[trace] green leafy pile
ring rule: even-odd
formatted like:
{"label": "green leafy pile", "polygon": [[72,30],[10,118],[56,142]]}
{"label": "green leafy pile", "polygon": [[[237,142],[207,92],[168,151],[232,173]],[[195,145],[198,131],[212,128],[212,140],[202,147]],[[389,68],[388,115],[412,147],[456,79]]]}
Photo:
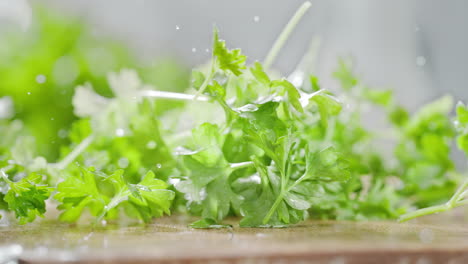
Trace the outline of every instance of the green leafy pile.
{"label": "green leafy pile", "polygon": [[[455,191],[462,178],[451,157],[451,144],[456,141],[460,149],[468,154],[468,108],[459,102],[455,122],[451,121],[452,97],[444,97],[426,105],[412,115],[399,104],[390,90],[371,89],[354,74],[349,60],[341,59],[333,75],[341,87],[332,91],[322,88],[319,79],[311,73],[303,74],[300,80],[283,78],[271,73],[269,66],[291,29],[287,27],[273,47],[265,65],[257,61],[250,64],[239,49],[229,49],[215,28],[213,34],[212,58],[209,67],[193,70],[189,89],[185,92],[160,90],[141,81],[136,71],[126,69],[108,74],[107,79],[109,94],[105,96],[97,92],[102,83],[91,80],[76,87],[70,104],[77,118],[68,132],[67,143],[60,145],[59,160],[51,163],[36,153],[35,139],[19,120],[5,115],[0,123],[0,210],[14,213],[21,224],[31,222],[47,213],[48,208],[56,206],[60,213],[58,217],[61,221],[75,222],[81,219],[96,223],[132,218],[147,222],[170,212],[187,213],[201,218],[190,226],[197,228],[222,228],[227,217],[237,217],[241,227],[284,227],[310,218],[359,220],[397,219],[405,220],[426,214],[443,211],[467,203],[465,197],[468,181]],[[367,122],[368,108],[380,114],[385,123],[383,128]],[[4,110],[13,107],[2,101]],[[450,202],[440,206],[432,206],[446,200]],[[297,13],[303,13],[307,3]],[[294,71],[304,73],[302,67]]]}

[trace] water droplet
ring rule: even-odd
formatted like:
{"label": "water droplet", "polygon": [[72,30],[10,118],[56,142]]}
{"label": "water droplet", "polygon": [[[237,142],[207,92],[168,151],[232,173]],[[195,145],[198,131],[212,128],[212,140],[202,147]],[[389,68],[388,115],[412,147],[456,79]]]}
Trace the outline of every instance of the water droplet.
{"label": "water droplet", "polygon": [[36,76],[36,79],[35,77],[36,82],[40,84],[45,83],[46,79],[46,76],[45,76],[41,74],[40,74]]}
{"label": "water droplet", "polygon": [[125,135],[125,130],[121,128],[117,128],[119,129],[116,129],[115,134],[119,137],[121,137]]}
{"label": "water droplet", "polygon": [[27,92],[28,95],[31,95],[31,92]]}
{"label": "water droplet", "polygon": [[254,104],[248,104],[246,105],[245,105],[236,109],[237,111],[244,112],[253,112],[258,110],[258,107]]}
{"label": "water droplet", "polygon": [[163,168],[162,167],[162,164],[159,164],[159,163],[155,166],[159,169]]}
{"label": "water droplet", "polygon": [[143,191],[150,192],[152,191],[149,187],[141,185],[137,185],[137,188]]}
{"label": "water droplet", "polygon": [[50,120],[53,121],[55,120],[54,117],[51,117]]}
{"label": "water droplet", "polygon": [[416,65],[421,67],[425,65],[426,63],[426,58],[423,56],[417,56],[416,59]]}
{"label": "water droplet", "polygon": [[118,162],[118,166],[121,168],[127,168],[129,165],[129,160],[127,158],[123,157],[119,159]]}
{"label": "water droplet", "polygon": [[209,53],[207,52],[211,51],[207,48],[205,50],[205,52]]}
{"label": "water droplet", "polygon": [[195,53],[197,50],[195,47],[194,48],[193,47],[191,51]]}
{"label": "water droplet", "polygon": [[106,226],[107,225],[107,221],[106,220],[102,220],[101,223],[102,226]]}
{"label": "water droplet", "polygon": [[176,30],[180,30],[180,26],[176,25],[175,29],[176,27]]}
{"label": "water droplet", "polygon": [[65,129],[60,129],[58,132],[58,136],[61,138],[66,138],[68,134],[67,130]]}
{"label": "water droplet", "polygon": [[149,141],[146,146],[146,148],[151,149],[155,149],[157,145],[157,144],[156,142],[152,140],[153,141]]}
{"label": "water droplet", "polygon": [[254,16],[253,20],[255,21],[253,22],[259,22],[260,21],[260,17],[258,16]]}

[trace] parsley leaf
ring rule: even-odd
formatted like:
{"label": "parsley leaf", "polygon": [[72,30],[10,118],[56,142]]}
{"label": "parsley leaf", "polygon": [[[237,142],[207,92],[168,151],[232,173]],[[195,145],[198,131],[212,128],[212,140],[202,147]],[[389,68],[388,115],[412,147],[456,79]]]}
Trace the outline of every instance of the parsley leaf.
{"label": "parsley leaf", "polygon": [[43,175],[32,173],[17,182],[10,181],[5,173],[1,170],[0,170],[3,180],[8,183],[9,189],[3,199],[8,205],[8,209],[14,211],[21,225],[35,220],[37,216],[43,217],[43,215],[46,211],[45,200],[47,200],[52,192],[51,188],[44,184],[42,184]]}
{"label": "parsley leaf", "polygon": [[97,177],[103,177],[102,175],[98,175],[91,169],[81,168],[77,174],[70,175],[62,182],[57,185],[57,194],[53,197],[61,204],[56,208],[63,211],[58,218],[62,221],[75,222],[81,216],[82,212],[85,208],[88,208],[91,214],[96,217],[102,214],[106,205],[109,201],[109,198],[105,195],[101,193],[98,187]]}
{"label": "parsley leaf", "polygon": [[320,120],[325,128],[328,126],[328,121],[329,117],[337,115],[342,111],[342,105],[337,98],[323,90],[319,90],[311,95],[309,100],[317,105],[320,116]]}
{"label": "parsley leaf", "polygon": [[[90,214],[99,220],[103,218],[112,219],[115,217],[117,207],[123,205],[128,209],[127,213],[148,222],[154,217],[161,217],[164,213],[169,214],[169,209],[174,198],[174,193],[166,188],[168,187],[166,183],[160,180],[156,179],[153,172],[148,172],[144,178],[137,184],[132,184],[126,181],[123,176],[123,170],[119,170],[108,176],[102,173],[97,172],[92,169],[80,168],[80,173],[71,175],[64,181],[58,184],[57,189],[57,194],[53,197],[61,203],[58,207],[59,210],[63,211],[59,218],[61,221],[74,222],[79,218],[85,208],[89,209]],[[113,192],[109,192],[104,184],[109,183],[113,186]]]}
{"label": "parsley leaf", "polygon": [[241,54],[241,49],[228,50],[226,46],[225,41],[219,39],[218,32],[217,28],[214,28],[213,33],[213,55],[216,59],[219,68],[225,71],[229,71],[236,75],[240,75],[245,67],[246,56]]}
{"label": "parsley leaf", "polygon": [[241,197],[234,193],[231,187],[229,178],[233,170],[225,158],[222,149],[224,138],[220,133],[217,126],[209,123],[205,123],[193,130],[193,141],[192,150],[186,155],[182,155],[182,160],[183,170],[181,171],[180,182],[175,185],[176,189],[184,193],[187,200],[187,205],[194,213],[199,214],[204,218],[220,221],[226,217],[233,206],[238,206]]}

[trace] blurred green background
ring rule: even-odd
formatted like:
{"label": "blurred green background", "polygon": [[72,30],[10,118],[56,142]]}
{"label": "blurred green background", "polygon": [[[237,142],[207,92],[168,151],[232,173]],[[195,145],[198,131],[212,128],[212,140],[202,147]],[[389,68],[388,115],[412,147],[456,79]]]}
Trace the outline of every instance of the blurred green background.
{"label": "blurred green background", "polygon": [[9,96],[14,100],[15,115],[13,118],[23,120],[27,129],[37,140],[37,152],[53,162],[58,156],[59,146],[65,143],[68,130],[74,118],[71,100],[75,87],[86,82],[90,82],[99,94],[106,96],[113,96],[107,84],[106,76],[109,71],[117,71],[123,68],[129,68],[136,69],[144,82],[151,84],[162,90],[183,91],[188,87],[189,75],[189,70],[173,59],[169,58],[160,59],[156,62],[141,62],[123,45],[112,39],[93,35],[85,22],[68,14],[60,14],[50,9],[39,6],[33,6],[34,17],[30,27],[26,31],[16,30],[3,30],[0,35],[0,97]]}

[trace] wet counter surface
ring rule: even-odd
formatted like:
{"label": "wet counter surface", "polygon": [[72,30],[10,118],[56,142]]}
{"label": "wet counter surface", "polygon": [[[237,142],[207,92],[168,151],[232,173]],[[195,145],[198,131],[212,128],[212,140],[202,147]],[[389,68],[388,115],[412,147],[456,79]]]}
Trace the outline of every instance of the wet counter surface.
{"label": "wet counter surface", "polygon": [[[424,264],[447,263],[468,263],[468,227],[461,222],[452,222],[438,219],[416,223],[376,222],[309,221],[293,227],[278,229],[254,228],[230,228],[210,230],[199,230],[186,227],[190,219],[172,216],[160,219],[149,225],[129,226],[121,226],[107,225],[103,227],[77,226],[54,222],[45,222],[21,226],[13,225],[0,227],[0,262],[15,258],[20,263],[250,263],[321,263],[338,264],[361,263],[413,263]],[[443,226],[433,222],[444,222]]]}

